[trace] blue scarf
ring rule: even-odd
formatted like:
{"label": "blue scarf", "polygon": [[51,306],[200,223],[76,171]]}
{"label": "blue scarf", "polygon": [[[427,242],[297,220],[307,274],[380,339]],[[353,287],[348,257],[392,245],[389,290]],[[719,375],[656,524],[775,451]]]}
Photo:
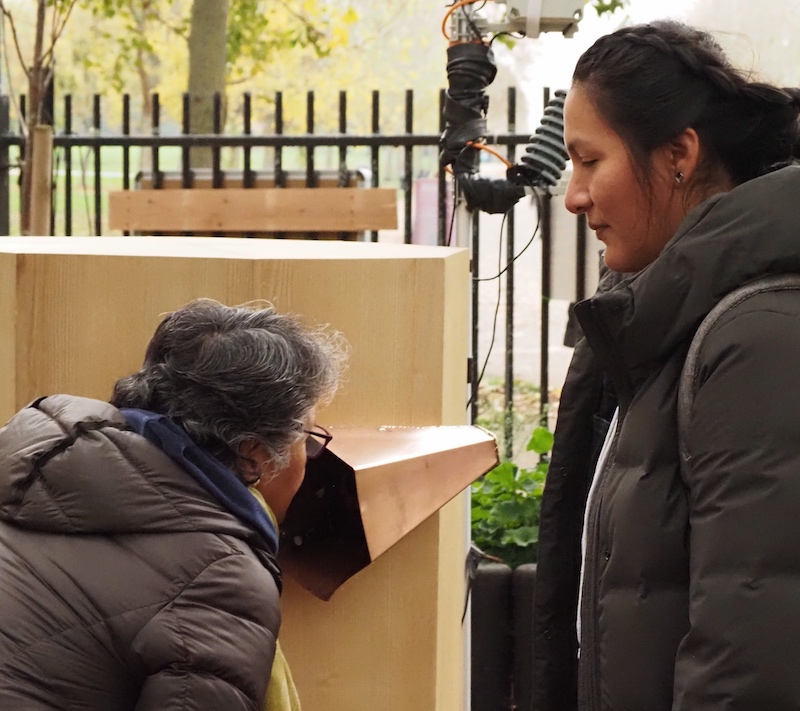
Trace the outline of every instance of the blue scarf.
{"label": "blue scarf", "polygon": [[244,484],[231,470],[198,446],[184,430],[166,416],[145,410],[124,408],[120,410],[133,429],[169,456],[216,498],[224,507],[259,533],[269,545],[273,554],[278,554],[278,535],[275,525]]}

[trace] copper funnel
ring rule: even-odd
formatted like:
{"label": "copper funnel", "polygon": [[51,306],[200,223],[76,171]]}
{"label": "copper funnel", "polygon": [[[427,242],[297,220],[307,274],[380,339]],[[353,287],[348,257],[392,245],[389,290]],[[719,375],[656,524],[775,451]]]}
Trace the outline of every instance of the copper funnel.
{"label": "copper funnel", "polygon": [[386,427],[330,427],[333,440],[321,457],[308,462],[305,480],[293,501],[282,524],[279,560],[285,572],[317,597],[328,601],[335,590],[499,462],[494,435],[477,426]]}

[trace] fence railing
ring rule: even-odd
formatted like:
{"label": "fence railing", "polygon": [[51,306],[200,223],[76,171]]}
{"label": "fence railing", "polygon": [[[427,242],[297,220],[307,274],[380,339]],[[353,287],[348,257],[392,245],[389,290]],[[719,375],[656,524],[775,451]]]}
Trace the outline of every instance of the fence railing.
{"label": "fence railing", "polygon": [[[398,191],[398,231],[372,230],[363,235],[363,240],[446,245],[453,243],[454,217],[451,179],[436,165],[440,133],[415,133],[415,94],[410,90],[404,93],[403,132],[382,133],[381,94],[371,92],[369,132],[348,133],[348,94],[339,93],[336,133],[318,134],[314,92],[306,95],[305,130],[301,133],[285,133],[284,96],[278,92],[271,101],[271,131],[254,130],[253,98],[245,94],[236,114],[242,119],[240,133],[223,133],[223,103],[217,97],[211,134],[190,135],[190,103],[184,95],[179,119],[163,120],[159,95],[152,95],[148,132],[133,133],[131,96],[120,96],[120,127],[112,131],[103,117],[109,100],[97,95],[92,99],[91,130],[75,133],[72,96],[66,95],[55,112],[54,143],[53,233],[69,236],[81,231],[99,236],[107,232],[107,194],[110,189],[140,189],[143,179],[158,190],[169,175],[187,189],[195,185],[201,172],[210,179],[211,187],[222,188],[233,174],[245,189],[267,178],[276,187],[285,186],[289,177],[300,175],[310,190],[319,184],[321,174],[335,175],[339,185],[346,185],[358,171],[367,187],[395,187]],[[499,230],[474,216],[468,229],[474,276],[472,312],[472,350],[467,378],[472,385],[468,408],[472,422],[482,418],[479,380],[486,372],[490,349],[501,349],[498,331],[502,305],[502,372],[496,374],[503,384],[499,433],[504,455],[510,458],[518,448],[520,436],[514,427],[520,416],[514,401],[518,382],[515,352],[520,315],[528,326],[535,315],[519,314],[518,300],[523,289],[528,298],[536,287],[534,312],[539,312],[538,345],[529,350],[539,352],[538,412],[527,416],[537,422],[546,419],[551,387],[550,358],[554,337],[551,332],[553,213],[550,197],[545,195],[535,222],[528,225],[522,243],[518,239],[520,223],[516,209],[507,213]],[[13,233],[12,213],[19,200],[17,181],[12,180],[19,161],[24,159],[24,141],[20,131],[11,130],[10,98],[0,96],[0,235]],[[512,88],[508,94],[507,130],[488,139],[514,163],[517,150],[530,142],[530,133],[516,133],[516,93]],[[573,278],[577,297],[586,294],[586,225],[574,220],[571,231],[578,257]],[[533,243],[533,228],[538,229],[538,264],[519,281],[520,253]],[[487,259],[487,249],[498,250],[497,287],[492,280],[478,278],[478,266]],[[200,147],[210,150],[210,167],[202,171],[195,168],[194,150]],[[82,201],[86,217],[82,231],[76,228],[76,202]],[[497,299],[491,323],[486,323],[486,302]],[[22,120],[25,110],[24,97],[15,104]],[[441,110],[444,93],[438,98]]]}

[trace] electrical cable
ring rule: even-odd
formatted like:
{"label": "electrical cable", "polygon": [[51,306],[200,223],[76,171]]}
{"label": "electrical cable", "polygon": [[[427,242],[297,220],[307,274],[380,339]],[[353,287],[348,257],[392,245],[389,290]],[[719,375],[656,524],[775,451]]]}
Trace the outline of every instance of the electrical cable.
{"label": "electrical cable", "polygon": [[503,162],[508,169],[514,165],[505,157],[497,151],[491,148],[485,144],[478,141],[468,141],[466,144],[467,147],[471,147],[485,151],[494,156]]}
{"label": "electrical cable", "polygon": [[[501,160],[507,168],[514,166],[510,161],[501,154],[483,143],[476,141],[470,141],[465,144],[465,148],[474,148],[478,150],[482,150],[487,152]],[[451,175],[455,175],[449,165],[445,167],[445,172]]]}
{"label": "electrical cable", "polygon": [[524,247],[494,276],[481,278],[475,277],[472,281],[481,282],[491,281],[500,277],[527,251],[533,243],[540,229],[541,223],[541,214],[542,210],[541,195],[534,193],[537,205],[537,222],[531,237]]}
{"label": "electrical cable", "polygon": [[450,217],[450,222],[446,244],[448,247],[452,246],[452,239],[457,207],[455,197],[454,195],[453,205]]}
{"label": "electrical cable", "polygon": [[[472,281],[475,283],[492,281],[497,278],[498,286],[497,301],[493,318],[492,333],[486,357],[477,378],[474,392],[477,392],[478,385],[482,382],[495,342],[502,291],[502,283],[499,278],[508,271],[511,265],[529,249],[540,229],[542,208],[541,195],[534,192],[537,206],[537,222],[531,237],[524,247],[501,269],[501,265],[504,230],[506,219],[511,210],[504,213],[500,228],[500,235],[498,251],[498,273],[491,277],[485,278],[473,277]],[[467,410],[473,404],[472,394],[467,403]]]}
{"label": "electrical cable", "polygon": [[[502,292],[502,282],[498,280],[497,300],[493,317],[491,336],[486,356],[478,376],[474,385],[473,392],[468,399],[466,409],[469,409],[473,402],[473,396],[476,393],[485,373],[495,343]],[[504,214],[501,222],[498,255],[498,271],[501,267],[502,252],[504,229],[509,210]],[[477,278],[473,277],[473,282],[479,281]]]}
{"label": "electrical cable", "polygon": [[495,40],[502,36],[507,36],[513,39],[518,40],[524,39],[525,35],[518,33],[511,32],[507,31],[497,32],[497,33],[493,35],[489,42],[490,47],[494,42]]}
{"label": "electrical cable", "polygon": [[[469,12],[467,11],[466,6],[461,6],[460,11],[473,34],[474,40],[482,44],[486,44],[480,31]],[[486,4],[486,0],[484,0],[478,8],[476,8],[475,12],[479,12]]]}

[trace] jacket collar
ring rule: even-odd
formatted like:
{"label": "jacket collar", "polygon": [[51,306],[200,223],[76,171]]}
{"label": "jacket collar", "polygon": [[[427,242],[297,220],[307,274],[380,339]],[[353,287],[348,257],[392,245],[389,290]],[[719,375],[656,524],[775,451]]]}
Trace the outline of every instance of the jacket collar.
{"label": "jacket collar", "polygon": [[264,509],[232,471],[197,445],[182,428],[164,415],[140,409],[121,409],[120,411],[133,429],[169,456],[197,481],[229,511],[248,524],[264,538],[275,555],[278,549],[278,538],[276,526]]}

